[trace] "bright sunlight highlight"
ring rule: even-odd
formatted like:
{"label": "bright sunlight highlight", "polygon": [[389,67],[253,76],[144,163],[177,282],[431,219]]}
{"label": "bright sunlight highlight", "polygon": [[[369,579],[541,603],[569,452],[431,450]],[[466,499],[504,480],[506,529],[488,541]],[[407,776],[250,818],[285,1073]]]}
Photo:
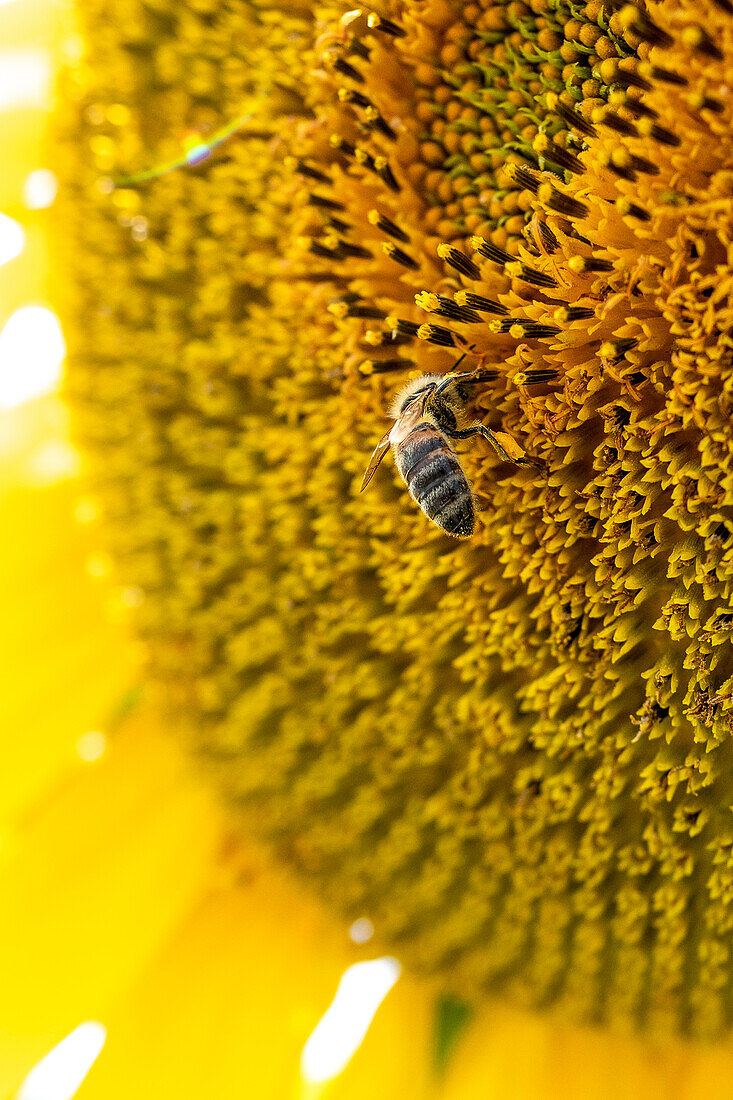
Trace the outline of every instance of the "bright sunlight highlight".
{"label": "bright sunlight highlight", "polygon": [[0,266],[14,259],[22,252],[25,242],[25,234],[21,225],[12,218],[0,212]]}
{"label": "bright sunlight highlight", "polygon": [[103,1048],[106,1038],[106,1029],[101,1023],[89,1021],[78,1026],[44,1057],[29,1073],[16,1095],[16,1100],[70,1100],[75,1095]]}
{"label": "bright sunlight highlight", "polygon": [[23,187],[23,201],[27,209],[35,210],[40,209],[45,209],[52,205],[58,191],[58,182],[54,173],[48,169],[38,169],[28,174]]}
{"label": "bright sunlight highlight", "polygon": [[390,956],[353,964],[342,975],[333,1001],[304,1045],[301,1060],[301,1073],[304,1080],[312,1084],[322,1083],[341,1073],[361,1044],[378,1008],[399,977],[401,970],[399,962]]}
{"label": "bright sunlight highlight", "polygon": [[371,921],[365,916],[354,921],[351,925],[348,933],[351,940],[357,944],[363,944],[369,941],[372,937],[374,933],[374,927]]}
{"label": "bright sunlight highlight", "polygon": [[50,57],[47,51],[26,49],[0,51],[0,110],[6,110],[22,108],[46,108],[50,101],[51,72]]}
{"label": "bright sunlight highlight", "polygon": [[13,313],[0,333],[0,408],[12,408],[54,389],[60,381],[62,365],[66,351],[64,339],[58,319],[51,310],[39,306],[25,306]]}
{"label": "bright sunlight highlight", "polygon": [[89,731],[81,736],[77,741],[76,747],[78,756],[85,762],[94,762],[100,759],[104,755],[107,745],[107,739],[105,734],[100,731]]}

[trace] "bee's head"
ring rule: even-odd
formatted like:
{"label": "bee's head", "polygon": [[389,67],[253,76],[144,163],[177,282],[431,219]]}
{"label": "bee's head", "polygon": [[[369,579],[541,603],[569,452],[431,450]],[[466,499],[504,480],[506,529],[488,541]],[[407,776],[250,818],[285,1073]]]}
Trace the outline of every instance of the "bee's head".
{"label": "bee's head", "polygon": [[442,375],[434,374],[422,374],[409,380],[400,390],[395,397],[389,409],[389,415],[395,419],[401,415],[418,399],[424,394],[435,389],[442,379]]}

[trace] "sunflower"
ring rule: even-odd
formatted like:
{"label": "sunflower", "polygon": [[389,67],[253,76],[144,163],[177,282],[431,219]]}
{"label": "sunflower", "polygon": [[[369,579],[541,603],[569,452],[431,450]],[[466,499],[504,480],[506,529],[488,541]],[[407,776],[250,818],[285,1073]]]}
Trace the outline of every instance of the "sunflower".
{"label": "sunflower", "polygon": [[[65,192],[60,205],[69,276],[63,307],[70,345],[69,398],[91,468],[108,550],[133,604],[152,679],[164,684],[202,766],[223,791],[236,826],[260,837],[346,920],[370,919],[378,946],[476,1005],[495,993],[519,1006],[546,1007],[563,1020],[709,1039],[730,1029],[733,826],[729,804],[733,526],[731,347],[731,109],[727,67],[733,57],[733,12],[728,0],[663,4],[404,0],[377,11],[302,4],[124,2],[111,29],[105,6],[86,0],[78,7],[84,55],[66,78],[66,107],[58,133]],[[473,377],[470,415],[508,442],[503,454],[473,441],[459,457],[481,510],[472,539],[450,540],[415,507],[398,478],[381,474],[363,497],[356,490],[396,389],[412,373],[446,374],[461,360]]]}

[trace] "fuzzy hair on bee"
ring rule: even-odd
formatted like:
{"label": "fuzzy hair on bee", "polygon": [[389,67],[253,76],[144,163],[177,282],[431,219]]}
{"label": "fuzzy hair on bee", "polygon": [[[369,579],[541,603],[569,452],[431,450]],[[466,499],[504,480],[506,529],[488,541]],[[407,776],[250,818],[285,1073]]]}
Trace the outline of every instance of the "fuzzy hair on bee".
{"label": "fuzzy hair on bee", "polygon": [[387,451],[392,448],[397,468],[411,495],[428,518],[445,533],[457,538],[469,538],[475,533],[477,512],[474,494],[451,441],[480,435],[487,439],[502,460],[522,465],[539,465],[537,460],[527,457],[521,447],[505,433],[493,431],[480,423],[468,424],[467,401],[471,386],[495,376],[496,372],[476,371],[447,374],[424,374],[410,380],[398,393],[391,404],[389,414],[395,422],[375,448],[363,479],[362,491],[366,488]]}
{"label": "fuzzy hair on bee", "polygon": [[394,396],[388,410],[388,415],[393,419],[398,419],[403,410],[405,403],[415,396],[423,392],[428,385],[437,386],[445,379],[445,375],[425,373],[414,377],[406,382]]}

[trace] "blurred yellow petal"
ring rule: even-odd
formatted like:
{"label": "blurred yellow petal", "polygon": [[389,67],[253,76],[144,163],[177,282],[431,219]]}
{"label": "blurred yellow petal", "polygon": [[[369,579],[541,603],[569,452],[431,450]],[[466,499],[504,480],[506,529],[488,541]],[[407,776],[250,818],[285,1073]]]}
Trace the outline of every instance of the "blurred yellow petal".
{"label": "blurred yellow petal", "polygon": [[0,829],[63,770],[77,764],[77,738],[105,721],[138,676],[134,648],[118,625],[113,625],[105,614],[99,589],[84,570],[84,561],[96,544],[92,532],[72,519],[80,494],[79,482],[67,477],[47,483],[42,464],[44,454],[70,448],[65,413],[57,399],[48,398],[0,415],[0,522],[4,533],[0,579],[0,605],[9,628],[0,633],[0,667],[3,671],[3,689],[0,693],[0,728],[11,732],[4,741],[4,767],[0,773]]}
{"label": "blurred yellow petal", "polygon": [[83,764],[27,815],[10,838],[2,869],[3,894],[6,900],[0,915],[0,972],[4,975],[0,1010],[0,1093],[14,1086],[35,1061],[83,1019],[96,1018],[104,1022],[117,998],[128,990],[197,895],[210,873],[219,832],[210,801],[191,777],[167,738],[158,733],[147,715],[140,715],[116,738],[104,758],[91,766]]}
{"label": "blurred yellow petal", "polygon": [[94,763],[84,762],[83,739],[107,719],[136,680],[134,647],[104,613],[102,595],[83,567],[93,544],[91,531],[72,519],[80,490],[74,479],[39,483],[34,459],[48,445],[68,445],[64,419],[53,399],[33,403],[0,418],[5,446],[0,453],[0,521],[5,532],[0,592],[7,630],[0,641],[0,727],[6,732],[0,786],[0,871],[5,904],[0,915],[0,964],[4,995],[0,1003],[0,1095],[17,1084],[33,1063],[83,1019],[103,1015],[121,992],[129,987],[154,950],[196,896],[208,874],[219,833],[216,814],[172,744],[142,714],[109,740],[108,751]]}
{"label": "blurred yellow petal", "polygon": [[655,1043],[612,1034],[602,1030],[571,1027],[503,1006],[494,1006],[482,1012],[462,1041],[448,1072],[441,1100],[464,1100],[475,1095],[504,1100],[645,1100],[726,1100],[730,1097],[733,1072],[733,1051],[730,1046],[697,1048],[679,1043]]}
{"label": "blurred yellow petal", "polygon": [[[144,973],[120,1008],[107,1017],[108,1041],[104,1052],[79,1093],[80,1100],[118,1100],[210,1095],[225,1100],[255,1095],[259,1100],[299,1100],[310,1093],[301,1083],[299,1066],[302,1047],[332,998],[344,968],[361,956],[317,905],[276,872],[254,862],[240,888],[226,887],[208,894]],[[427,1002],[416,985],[406,982],[390,992],[362,1046],[342,1076],[322,1089],[323,1096],[353,1100],[378,1096],[386,1099],[423,1096],[425,1075],[429,1062]]]}

